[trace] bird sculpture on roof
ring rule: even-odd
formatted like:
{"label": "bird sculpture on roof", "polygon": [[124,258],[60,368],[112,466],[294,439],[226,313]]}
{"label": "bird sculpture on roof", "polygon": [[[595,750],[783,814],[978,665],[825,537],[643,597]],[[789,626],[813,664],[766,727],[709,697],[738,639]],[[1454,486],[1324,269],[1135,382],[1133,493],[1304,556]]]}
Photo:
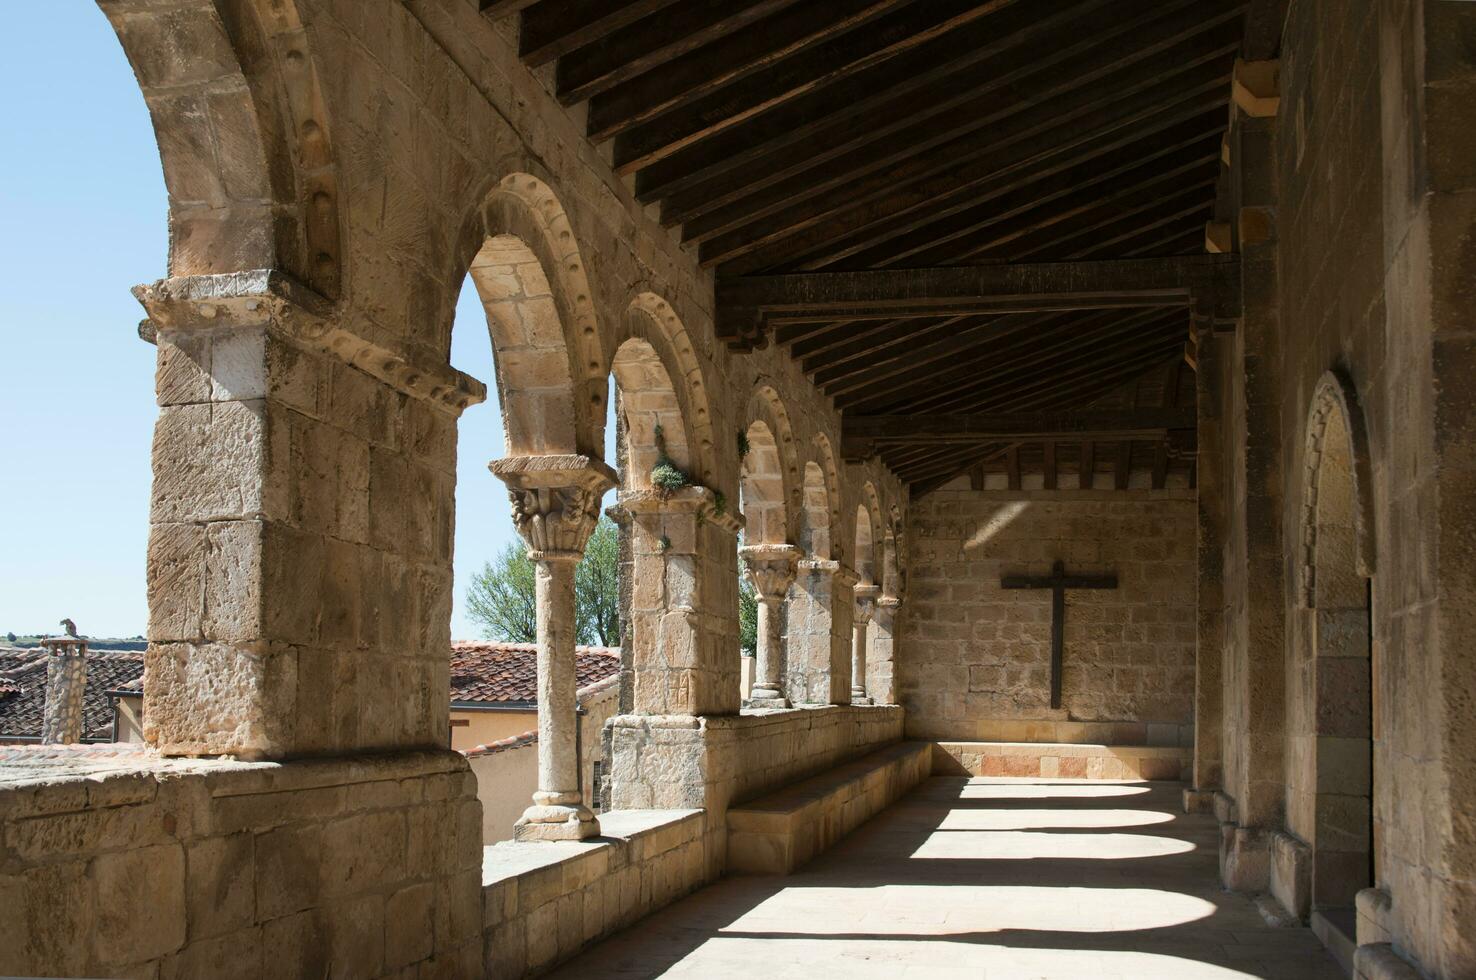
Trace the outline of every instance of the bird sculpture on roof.
{"label": "bird sculpture on roof", "polygon": [[60,625],[64,628],[66,636],[76,638],[79,636],[75,623],[69,618],[65,618],[60,621]]}

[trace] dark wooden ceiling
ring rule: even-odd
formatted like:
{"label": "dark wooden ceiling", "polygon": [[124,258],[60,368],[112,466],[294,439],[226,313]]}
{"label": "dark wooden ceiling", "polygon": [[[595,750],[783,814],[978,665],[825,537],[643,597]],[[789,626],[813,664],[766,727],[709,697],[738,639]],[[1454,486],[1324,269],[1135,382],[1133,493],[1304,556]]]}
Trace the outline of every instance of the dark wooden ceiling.
{"label": "dark wooden ceiling", "polygon": [[[614,167],[724,282],[759,275],[1176,257],[1203,252],[1205,222],[1213,215],[1234,58],[1273,55],[1285,0],[482,0],[487,17],[520,16],[520,55],[530,67],[550,66],[561,102],[586,105],[589,139],[608,146]],[[730,338],[736,347],[771,341],[784,345],[846,417],[896,414],[1072,411],[1103,402],[1126,385],[1182,360],[1190,319],[1186,307],[1120,307],[941,314],[925,309],[845,311],[847,316],[777,324],[761,337]],[[1000,442],[892,442],[876,447],[898,476],[922,492],[1001,454]]]}

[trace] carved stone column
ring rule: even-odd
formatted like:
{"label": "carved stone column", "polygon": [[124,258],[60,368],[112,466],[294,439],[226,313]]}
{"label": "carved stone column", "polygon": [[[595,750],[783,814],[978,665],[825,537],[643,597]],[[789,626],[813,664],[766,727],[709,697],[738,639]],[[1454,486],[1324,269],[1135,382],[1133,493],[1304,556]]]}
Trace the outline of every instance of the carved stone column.
{"label": "carved stone column", "polygon": [[903,600],[897,596],[883,595],[878,601],[873,620],[872,655],[868,664],[868,673],[873,676],[868,683],[868,690],[873,704],[895,704],[895,640],[896,618]]}
{"label": "carved stone column", "polygon": [[788,608],[789,631],[786,670],[788,697],[796,704],[848,704],[850,699],[850,666],[852,590],[857,578],[854,572],[834,560],[807,558],[800,561]]}
{"label": "carved stone column", "polygon": [[324,298],[273,269],[162,280],[134,291],[148,314],[139,334],[157,345],[158,416],[152,449],[153,477],[147,567],[150,643],[144,659],[144,739],[167,755],[233,755],[244,758],[287,758],[446,745],[455,474],[456,417],[486,394],[483,384],[446,366],[412,358],[359,337],[359,326]]}
{"label": "carved stone column", "polygon": [[736,539],[742,523],[708,487],[692,486],[669,492],[644,490],[621,493],[619,508],[631,517],[633,576],[631,607],[634,684],[632,711],[642,715],[689,716],[735,714],[740,708],[737,626],[731,597]]}
{"label": "carved stone column", "polygon": [[41,644],[48,650],[47,672],[42,737],[43,744],[75,744],[81,741],[86,677],[87,641],[72,637],[44,639]]}
{"label": "carved stone column", "polygon": [[800,549],[790,544],[768,544],[743,547],[739,549],[758,600],[757,647],[755,678],[749,706],[757,708],[782,708],[790,705],[783,693],[782,670],[782,605],[795,578]]}
{"label": "carved stone column", "polygon": [[867,693],[867,679],[868,628],[876,609],[880,587],[875,585],[861,585],[854,589],[855,610],[853,616],[853,635],[851,697],[851,704],[873,704]]}
{"label": "carved stone column", "polygon": [[599,834],[598,821],[583,802],[577,748],[574,571],[597,521],[602,495],[618,481],[606,464],[580,455],[510,457],[490,463],[489,470],[507,484],[515,526],[528,546],[528,556],[536,565],[537,663],[539,758],[538,787],[530,806],[514,827],[517,840],[578,840]]}

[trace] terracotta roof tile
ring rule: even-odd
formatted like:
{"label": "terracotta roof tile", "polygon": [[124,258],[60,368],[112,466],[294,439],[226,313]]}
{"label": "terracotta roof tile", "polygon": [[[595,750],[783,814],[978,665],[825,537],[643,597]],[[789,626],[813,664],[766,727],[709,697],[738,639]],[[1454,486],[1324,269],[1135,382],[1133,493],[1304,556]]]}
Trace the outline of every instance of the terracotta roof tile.
{"label": "terracotta roof tile", "polygon": [[[468,704],[507,704],[536,705],[537,691],[536,646],[532,644],[481,642],[458,642],[453,644],[450,669],[452,702]],[[576,650],[576,668],[577,684],[580,690],[618,674],[620,666],[619,650],[613,648],[580,646]]]}
{"label": "terracotta roof tile", "polygon": [[[41,734],[46,690],[46,650],[38,648],[0,648],[0,739],[11,737],[39,738]],[[111,740],[113,715],[106,692],[134,683],[141,689],[143,653],[134,651],[89,650],[87,678],[84,696],[83,737],[87,739]]]}

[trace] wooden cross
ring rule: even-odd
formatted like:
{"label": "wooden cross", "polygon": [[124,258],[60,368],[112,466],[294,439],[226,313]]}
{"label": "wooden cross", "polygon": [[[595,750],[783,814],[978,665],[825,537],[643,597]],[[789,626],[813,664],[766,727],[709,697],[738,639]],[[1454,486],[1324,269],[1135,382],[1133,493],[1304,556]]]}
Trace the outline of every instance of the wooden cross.
{"label": "wooden cross", "polygon": [[1051,575],[1043,577],[1021,576],[1002,576],[1001,587],[1005,589],[1041,589],[1048,588],[1052,590],[1051,679],[1051,708],[1058,709],[1061,705],[1061,683],[1064,637],[1065,589],[1114,589],[1118,587],[1116,574],[1098,576],[1066,575],[1063,562],[1058,560],[1053,563]]}

